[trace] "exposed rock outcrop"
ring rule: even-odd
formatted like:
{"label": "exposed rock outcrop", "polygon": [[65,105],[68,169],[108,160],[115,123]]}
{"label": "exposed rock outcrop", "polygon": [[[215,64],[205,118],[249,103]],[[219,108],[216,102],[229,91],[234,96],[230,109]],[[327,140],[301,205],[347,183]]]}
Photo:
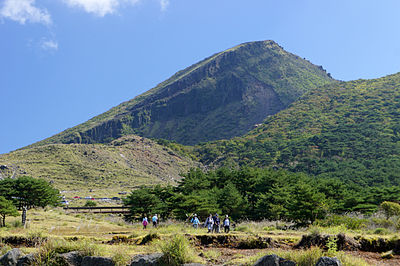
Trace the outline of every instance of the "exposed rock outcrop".
{"label": "exposed rock outcrop", "polygon": [[296,263],[292,261],[281,258],[274,254],[270,255],[267,255],[259,259],[254,265],[255,266],[296,266]]}
{"label": "exposed rock outcrop", "polygon": [[7,253],[0,257],[0,265],[7,266],[16,266],[18,262],[18,260],[22,255],[21,251],[17,248],[15,248],[11,250],[7,252]]}
{"label": "exposed rock outcrop", "polygon": [[315,266],[340,266],[342,265],[340,261],[336,258],[326,257],[320,257]]}
{"label": "exposed rock outcrop", "polygon": [[162,253],[153,253],[155,254],[139,255],[135,256],[132,261],[130,265],[133,266],[157,266],[159,262],[163,255]]}

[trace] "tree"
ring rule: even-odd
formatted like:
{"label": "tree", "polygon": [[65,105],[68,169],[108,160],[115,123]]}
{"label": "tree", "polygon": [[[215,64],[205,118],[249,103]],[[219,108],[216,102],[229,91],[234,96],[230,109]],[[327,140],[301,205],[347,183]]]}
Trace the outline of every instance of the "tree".
{"label": "tree", "polygon": [[161,203],[160,199],[151,192],[153,192],[151,188],[142,187],[136,190],[133,190],[129,196],[123,200],[124,205],[130,207],[130,215],[126,218],[131,221],[135,216],[149,214],[153,212],[157,211],[158,207]]}
{"label": "tree", "polygon": [[37,179],[27,176],[23,176],[15,179],[7,178],[0,181],[0,196],[2,196],[9,200],[11,200],[18,209],[22,210],[22,223],[25,224],[26,214],[26,210],[37,207],[44,207],[48,205],[57,205],[59,201],[59,191],[55,189],[46,181],[42,179]]}
{"label": "tree", "polygon": [[291,195],[291,199],[288,205],[288,215],[290,219],[298,224],[302,224],[313,223],[316,219],[323,218],[329,209],[326,202],[325,195],[317,191],[312,185],[304,183],[299,183],[292,187]]}
{"label": "tree", "polygon": [[93,207],[97,206],[97,203],[96,202],[91,200],[87,200],[84,205],[84,207]]}
{"label": "tree", "polygon": [[237,219],[240,218],[244,211],[244,207],[245,203],[243,198],[237,189],[233,184],[229,182],[219,193],[219,198],[218,202],[223,214],[229,214],[233,219]]}
{"label": "tree", "polygon": [[1,226],[4,227],[5,225],[5,220],[6,216],[18,216],[19,214],[16,208],[11,201],[8,200],[2,196],[0,196],[0,214],[2,217],[2,221]]}
{"label": "tree", "polygon": [[393,202],[385,201],[383,202],[382,202],[380,206],[384,212],[386,216],[387,220],[388,219],[392,216],[400,215],[400,204]]}

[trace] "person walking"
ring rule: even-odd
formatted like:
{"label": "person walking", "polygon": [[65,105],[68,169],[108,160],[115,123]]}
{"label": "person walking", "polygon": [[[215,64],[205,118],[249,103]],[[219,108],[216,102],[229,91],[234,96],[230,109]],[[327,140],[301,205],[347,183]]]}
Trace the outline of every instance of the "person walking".
{"label": "person walking", "polygon": [[217,213],[216,213],[214,217],[213,218],[214,222],[213,227],[213,231],[217,233],[221,232],[220,231],[220,219]]}
{"label": "person walking", "polygon": [[143,229],[146,229],[148,224],[148,220],[146,214],[142,221]]}
{"label": "person walking", "polygon": [[230,221],[228,215],[226,215],[223,221],[224,231],[225,233],[229,233],[230,229]]}
{"label": "person walking", "polygon": [[154,227],[156,228],[158,224],[158,218],[156,213],[152,218],[153,226]]}
{"label": "person walking", "polygon": [[193,226],[196,230],[198,227],[198,226],[200,223],[199,218],[198,220],[197,214],[194,214],[194,216],[191,221],[192,221]]}
{"label": "person walking", "polygon": [[205,223],[205,227],[207,227],[208,231],[208,233],[212,232],[213,228],[214,221],[211,213],[208,218],[207,218]]}

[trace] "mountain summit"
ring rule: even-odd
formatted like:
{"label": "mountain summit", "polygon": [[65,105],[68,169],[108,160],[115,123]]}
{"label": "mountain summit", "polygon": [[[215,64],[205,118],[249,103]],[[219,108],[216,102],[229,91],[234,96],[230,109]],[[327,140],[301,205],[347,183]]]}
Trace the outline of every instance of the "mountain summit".
{"label": "mountain summit", "polygon": [[273,41],[256,41],[242,44],[207,58],[177,73],[154,88],[95,117],[88,121],[35,144],[65,143],[108,143],[124,135],[135,134],[145,137],[173,140],[183,144],[194,144],[207,141],[230,138],[244,134],[267,117],[278,112],[286,107],[309,89],[329,83],[335,82],[322,67],[313,65],[308,61],[286,51]]}

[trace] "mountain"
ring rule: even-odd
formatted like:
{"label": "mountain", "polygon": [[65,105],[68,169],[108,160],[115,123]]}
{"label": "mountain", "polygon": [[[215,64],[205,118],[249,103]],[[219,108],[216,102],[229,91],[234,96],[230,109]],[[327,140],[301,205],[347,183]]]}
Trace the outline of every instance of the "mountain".
{"label": "mountain", "polygon": [[15,176],[28,175],[48,180],[61,190],[85,192],[92,191],[92,195],[103,196],[122,191],[128,191],[137,186],[161,183],[174,183],[181,178],[180,174],[186,172],[191,168],[200,166],[178,148],[173,149],[145,138],[131,135],[123,137],[113,141],[109,144],[52,144],[18,150],[7,154],[0,155],[0,178]]}
{"label": "mountain", "polygon": [[256,41],[242,44],[214,55],[177,73],[154,88],[86,122],[33,145],[34,146],[56,143],[61,143],[65,144],[76,143],[88,144],[93,143],[108,143],[122,136],[134,134],[149,138],[159,138],[171,140],[190,145],[212,140],[225,139],[244,134],[268,116],[283,110],[305,92],[312,88],[335,82],[323,68],[312,64],[306,60],[287,52],[273,41]]}
{"label": "mountain", "polygon": [[331,84],[310,90],[288,108],[266,119],[261,125],[244,136],[224,141],[217,141],[197,146],[196,151],[202,162],[208,165],[241,165],[264,166],[287,169],[298,172],[304,172],[317,176],[328,178],[336,178],[354,183],[358,185],[400,185],[400,73],[377,79],[361,80]]}

